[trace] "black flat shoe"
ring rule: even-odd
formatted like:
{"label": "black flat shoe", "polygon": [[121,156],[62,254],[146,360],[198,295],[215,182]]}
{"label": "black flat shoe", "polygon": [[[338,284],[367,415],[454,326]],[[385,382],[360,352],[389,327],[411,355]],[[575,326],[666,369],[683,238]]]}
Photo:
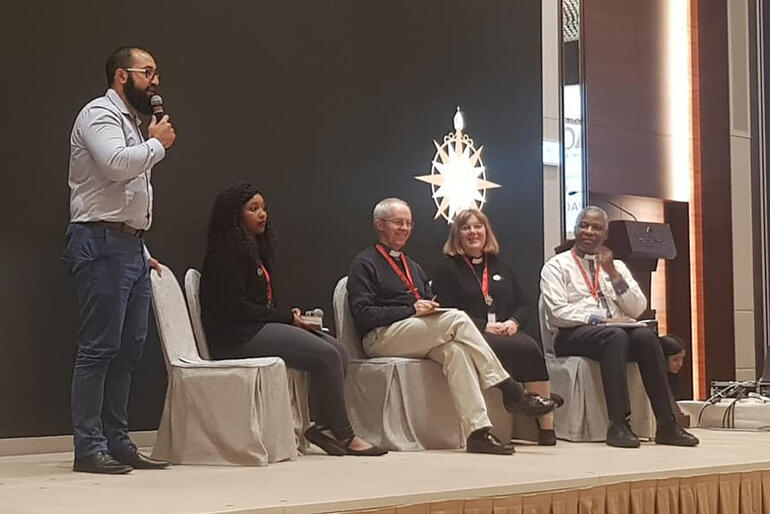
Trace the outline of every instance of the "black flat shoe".
{"label": "black flat shoe", "polygon": [[382,456],[388,453],[387,449],[383,448],[373,445],[369,448],[364,450],[358,450],[350,448],[350,442],[352,442],[352,437],[348,442],[346,446],[346,454],[353,456]]}
{"label": "black flat shoe", "polygon": [[504,408],[510,412],[522,414],[530,416],[539,416],[547,414],[553,411],[557,406],[555,401],[549,398],[545,398],[525,392],[518,398],[514,400],[504,398]]}
{"label": "black flat shoe", "polygon": [[73,465],[73,471],[104,474],[125,474],[135,469],[130,465],[125,464],[117,460],[106,451],[100,451],[96,453],[85,457],[75,458]]}
{"label": "black flat shoe", "polygon": [[606,444],[610,446],[622,448],[637,448],[640,446],[640,442],[638,438],[631,429],[627,422],[610,422],[607,434]]}
{"label": "black flat shoe", "polygon": [[655,439],[656,444],[691,447],[699,445],[699,439],[683,429],[674,421],[657,428]]}
{"label": "black flat shoe", "polygon": [[512,442],[504,444],[491,432],[489,428],[482,428],[471,433],[467,439],[466,444],[466,452],[471,453],[481,453],[503,455],[510,455],[515,452],[515,448]]}
{"label": "black flat shoe", "polygon": [[112,456],[118,461],[131,466],[135,469],[162,469],[167,468],[170,464],[168,461],[153,459],[142,454],[138,450],[135,446],[133,446],[125,450],[112,452]]}
{"label": "black flat shoe", "polygon": [[324,435],[317,425],[313,425],[305,431],[304,435],[306,439],[323,450],[327,455],[336,456],[342,456],[346,455],[348,451],[344,442],[335,439]]}

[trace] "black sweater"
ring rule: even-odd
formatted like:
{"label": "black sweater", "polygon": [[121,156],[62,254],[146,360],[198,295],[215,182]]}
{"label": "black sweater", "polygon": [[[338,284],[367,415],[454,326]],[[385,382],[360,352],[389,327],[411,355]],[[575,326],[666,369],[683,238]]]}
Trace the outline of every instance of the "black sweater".
{"label": "black sweater", "polygon": [[[475,265],[473,272],[462,256],[445,257],[439,266],[432,283],[438,301],[442,307],[455,307],[465,311],[471,318],[482,333],[486,326],[488,308],[485,302],[479,283],[483,274],[484,264]],[[529,315],[529,310],[524,301],[524,296],[511,264],[498,256],[487,254],[489,281],[489,291],[494,300],[493,307],[497,320],[501,322],[512,318],[522,327],[526,322]],[[474,278],[474,272],[478,280]]]}
{"label": "black sweater", "polygon": [[[235,245],[230,244],[206,254],[201,278],[200,291],[201,312],[204,328],[212,354],[216,356],[216,348],[237,346],[248,341],[268,322],[293,323],[293,314],[290,309],[273,308],[267,305],[266,280],[258,263],[251,260]],[[276,286],[272,283],[273,292]]]}
{"label": "black sweater", "polygon": [[[411,316],[415,313],[414,304],[416,300],[414,296],[385,259],[373,245],[357,255],[352,261],[348,276],[347,286],[349,303],[358,335],[363,338],[371,329],[388,325]],[[432,294],[425,271],[414,261],[406,255],[407,263],[416,288],[423,299],[431,299]],[[400,265],[400,259],[393,260]]]}

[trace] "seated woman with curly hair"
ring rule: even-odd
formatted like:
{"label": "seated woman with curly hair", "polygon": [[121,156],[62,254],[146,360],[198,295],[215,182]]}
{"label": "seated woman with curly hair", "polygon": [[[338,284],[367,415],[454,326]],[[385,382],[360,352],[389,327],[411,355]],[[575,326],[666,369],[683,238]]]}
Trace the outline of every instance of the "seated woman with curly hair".
{"label": "seated woman with curly hair", "polygon": [[275,263],[276,238],[269,221],[264,197],[253,184],[239,183],[224,190],[217,197],[210,218],[206,252],[201,279],[200,294],[203,324],[213,357],[217,359],[230,359],[275,356],[282,358],[287,366],[309,372],[310,376],[309,404],[314,425],[305,431],[305,437],[331,455],[382,455],[388,452],[355,436],[346,411],[344,395],[344,379],[348,358],[342,345],[335,339],[304,324],[298,308],[280,308],[276,301],[271,275]]}

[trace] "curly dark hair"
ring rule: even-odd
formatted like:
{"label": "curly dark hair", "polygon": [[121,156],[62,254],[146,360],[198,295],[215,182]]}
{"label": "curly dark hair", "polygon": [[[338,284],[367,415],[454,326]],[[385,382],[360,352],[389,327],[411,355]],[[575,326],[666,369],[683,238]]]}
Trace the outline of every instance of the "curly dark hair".
{"label": "curly dark hair", "polygon": [[254,196],[261,193],[254,184],[240,182],[230,186],[219,193],[215,201],[210,217],[207,238],[207,252],[212,252],[228,245],[234,245],[242,249],[244,257],[255,262],[259,260],[269,268],[274,264],[277,247],[277,240],[269,218],[263,234],[253,236],[245,231],[242,225],[242,211],[245,204]]}

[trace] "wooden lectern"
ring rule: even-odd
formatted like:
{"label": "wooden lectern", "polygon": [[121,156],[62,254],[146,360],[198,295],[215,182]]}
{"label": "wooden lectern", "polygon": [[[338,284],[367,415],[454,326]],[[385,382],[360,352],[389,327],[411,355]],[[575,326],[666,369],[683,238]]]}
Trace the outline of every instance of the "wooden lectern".
{"label": "wooden lectern", "polygon": [[655,312],[650,309],[651,273],[657,269],[658,259],[675,259],[677,252],[670,227],[667,223],[659,223],[619,220],[609,221],[609,234],[606,244],[613,252],[615,258],[623,260],[639,284],[647,299],[648,308],[639,319],[651,319],[655,318]]}

